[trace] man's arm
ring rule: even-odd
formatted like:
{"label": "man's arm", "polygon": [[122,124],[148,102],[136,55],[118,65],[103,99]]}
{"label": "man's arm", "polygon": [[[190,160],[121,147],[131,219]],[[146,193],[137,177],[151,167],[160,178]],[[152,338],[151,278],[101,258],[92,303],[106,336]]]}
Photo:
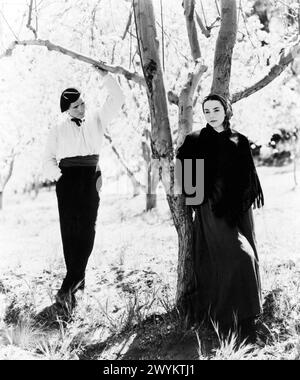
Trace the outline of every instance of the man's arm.
{"label": "man's arm", "polygon": [[56,156],[57,140],[56,132],[56,128],[52,128],[49,133],[45,148],[42,167],[43,173],[42,173],[45,178],[52,181],[57,179],[61,176],[61,172],[57,164]]}
{"label": "man's arm", "polygon": [[103,81],[103,86],[106,88],[108,95],[100,111],[100,118],[103,130],[107,128],[113,119],[117,117],[120,110],[125,101],[125,97],[123,92],[116,80],[109,74],[105,74]]}

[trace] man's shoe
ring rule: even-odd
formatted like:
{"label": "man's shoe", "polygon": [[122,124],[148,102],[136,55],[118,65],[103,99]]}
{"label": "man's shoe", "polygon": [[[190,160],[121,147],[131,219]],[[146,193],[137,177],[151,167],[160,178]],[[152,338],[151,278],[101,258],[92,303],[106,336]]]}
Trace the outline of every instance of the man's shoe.
{"label": "man's shoe", "polygon": [[55,299],[56,303],[64,309],[71,313],[74,308],[75,308],[76,304],[76,299],[74,294],[70,292],[64,292],[60,290],[59,290],[55,297]]}

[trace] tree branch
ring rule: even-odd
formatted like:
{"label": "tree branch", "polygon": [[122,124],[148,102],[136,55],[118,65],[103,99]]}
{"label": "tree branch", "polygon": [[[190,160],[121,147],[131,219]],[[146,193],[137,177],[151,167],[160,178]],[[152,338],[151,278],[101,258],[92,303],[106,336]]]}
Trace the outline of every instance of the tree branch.
{"label": "tree branch", "polygon": [[206,66],[199,60],[196,65],[193,72],[188,74],[188,79],[186,83],[181,92],[179,99],[179,128],[177,140],[177,146],[181,145],[187,133],[188,133],[192,130],[193,120],[193,100],[194,94],[200,79],[203,74],[207,71],[208,67]]}
{"label": "tree branch", "polygon": [[28,19],[26,27],[33,32],[33,33],[35,37],[36,40],[37,38],[37,32],[35,28],[33,28],[31,24],[32,18],[33,2],[35,0],[30,0],[29,9]]}
{"label": "tree branch", "polygon": [[279,62],[272,67],[267,75],[263,78],[251,86],[243,90],[232,95],[232,103],[235,103],[242,99],[247,97],[260,90],[265,87],[275,79],[280,76],[290,63],[292,63],[296,57],[300,56],[300,41],[298,41],[285,55],[285,50],[283,50],[279,58]]}
{"label": "tree branch", "polygon": [[195,61],[199,58],[201,57],[201,53],[199,44],[198,39],[197,31],[194,17],[195,9],[195,0],[183,0],[184,14],[185,14],[187,30],[188,34],[191,51],[193,58]]}
{"label": "tree branch", "polygon": [[229,88],[231,73],[232,57],[233,49],[235,44],[237,31],[237,13],[236,0],[221,0],[221,25],[216,44],[214,63],[213,84],[212,82],[211,92],[220,94],[226,97],[229,95]]}
{"label": "tree branch", "polygon": [[128,167],[124,159],[119,152],[113,143],[111,136],[106,132],[105,134],[104,132],[104,136],[109,142],[113,151],[117,157],[122,166],[125,170],[127,174],[130,178],[136,187],[138,188],[138,187],[145,191],[146,191],[146,187],[142,183],[137,180],[134,174]]}
{"label": "tree branch", "polygon": [[133,11],[132,7],[129,14],[129,17],[126,25],[125,30],[122,37],[122,40],[124,40],[128,32],[132,22]]}
{"label": "tree branch", "polygon": [[211,32],[203,23],[198,13],[199,12],[195,12],[196,16],[196,19],[199,26],[204,36],[208,38],[211,36]]}
{"label": "tree branch", "polygon": [[120,66],[111,66],[99,60],[94,59],[83,55],[74,51],[70,50],[58,45],[53,44],[48,40],[42,40],[38,39],[36,40],[31,40],[15,41],[8,47],[4,53],[0,55],[0,58],[11,56],[14,49],[18,46],[41,46],[45,47],[50,51],[56,51],[62,54],[69,56],[74,59],[90,64],[110,73],[122,75],[140,85],[145,86],[145,81],[143,77],[136,73],[131,72]]}

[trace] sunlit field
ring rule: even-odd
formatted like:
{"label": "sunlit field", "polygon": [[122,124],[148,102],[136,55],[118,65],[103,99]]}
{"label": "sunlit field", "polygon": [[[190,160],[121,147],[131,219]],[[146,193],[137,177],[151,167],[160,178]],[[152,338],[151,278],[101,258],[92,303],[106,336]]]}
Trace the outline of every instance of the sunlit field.
{"label": "sunlit field", "polygon": [[28,196],[7,194],[4,207],[0,215],[0,268],[1,274],[0,293],[1,330],[0,359],[204,359],[296,359],[300,353],[299,287],[300,283],[300,235],[298,231],[300,223],[300,190],[294,187],[292,167],[272,168],[258,168],[266,199],[264,209],[255,211],[256,232],[259,250],[264,301],[264,312],[262,319],[268,332],[263,340],[254,346],[241,346],[237,349],[234,335],[226,339],[218,338],[218,334],[201,327],[197,330],[186,329],[174,310],[177,266],[177,236],[162,190],[159,194],[158,208],[146,214],[144,194],[133,198],[128,195],[111,195],[109,185],[103,187],[97,225],[96,243],[87,269],[86,292],[78,296],[78,304],[68,321],[46,319],[38,324],[35,317],[42,310],[54,302],[54,296],[59,287],[65,271],[61,244],[55,191],[43,190],[35,200]]}

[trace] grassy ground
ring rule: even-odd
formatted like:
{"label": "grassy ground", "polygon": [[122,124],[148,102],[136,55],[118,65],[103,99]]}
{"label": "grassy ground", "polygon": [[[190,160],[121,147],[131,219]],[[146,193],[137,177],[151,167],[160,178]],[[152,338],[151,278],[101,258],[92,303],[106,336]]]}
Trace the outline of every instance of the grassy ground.
{"label": "grassy ground", "polygon": [[221,342],[216,334],[203,328],[197,331],[185,329],[173,308],[176,282],[177,250],[177,237],[163,194],[159,200],[159,208],[149,213],[144,213],[144,196],[131,198],[125,194],[121,198],[111,194],[107,186],[102,193],[95,246],[87,269],[86,292],[81,296],[71,320],[36,325],[34,317],[52,303],[65,271],[61,246],[55,192],[43,191],[35,201],[26,196],[6,196],[0,216],[0,359],[204,359],[294,359],[300,356],[300,298],[299,294],[300,276],[300,235],[298,231],[300,223],[300,188],[293,189],[292,167],[279,168],[260,168],[259,173],[265,193],[266,205],[264,209],[255,211],[256,231],[261,264],[262,285],[265,305],[263,319],[269,330],[267,342],[254,347],[246,346],[236,350],[234,337]]}

